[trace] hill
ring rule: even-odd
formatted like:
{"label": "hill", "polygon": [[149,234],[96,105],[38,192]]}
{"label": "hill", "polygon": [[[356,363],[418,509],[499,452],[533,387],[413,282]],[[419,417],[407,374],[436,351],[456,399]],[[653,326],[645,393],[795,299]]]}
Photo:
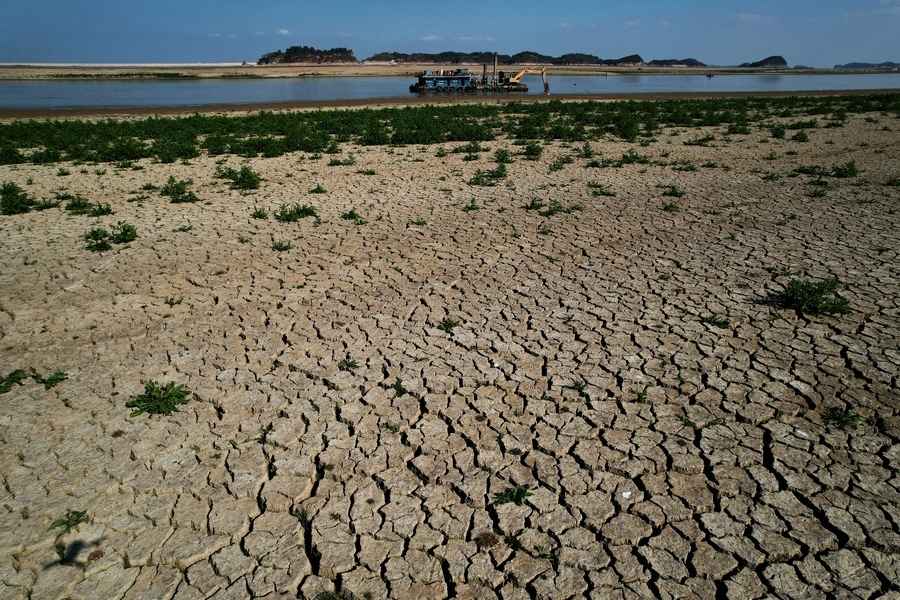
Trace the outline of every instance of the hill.
{"label": "hill", "polygon": [[664,67],[680,66],[695,67],[704,67],[708,66],[704,63],[692,58],[688,58],[684,59],[661,59],[651,60],[648,64],[649,66]]}
{"label": "hill", "polygon": [[788,65],[787,61],[781,56],[771,56],[760,61],[752,63],[744,63],[739,66],[742,68],[776,68],[787,67]]}
{"label": "hill", "polygon": [[[489,52],[459,52],[447,51],[436,53],[412,53],[384,52],[376,54],[365,60],[372,62],[427,63],[458,64],[462,63],[491,64],[495,53]],[[504,65],[534,63],[563,65],[574,64],[601,64],[601,58],[592,55],[579,53],[571,53],[556,57],[530,51],[524,51],[513,55],[505,54],[497,54],[498,63]]]}
{"label": "hill", "polygon": [[258,64],[262,65],[271,64],[296,63],[327,63],[358,62],[352,50],[347,48],[335,48],[323,50],[307,46],[292,46],[283,51],[279,50],[265,54],[259,59]]}

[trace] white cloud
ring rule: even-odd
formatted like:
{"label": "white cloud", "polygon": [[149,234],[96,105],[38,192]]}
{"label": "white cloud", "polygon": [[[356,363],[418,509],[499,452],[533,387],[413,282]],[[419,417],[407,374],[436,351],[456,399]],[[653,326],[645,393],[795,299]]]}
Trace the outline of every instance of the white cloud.
{"label": "white cloud", "polygon": [[441,36],[434,34],[429,34],[420,38],[420,41],[430,42],[437,41],[441,40],[443,38]]}
{"label": "white cloud", "polygon": [[632,19],[626,20],[623,25],[627,28],[634,28],[639,26],[641,22],[640,19],[634,18],[636,19]]}
{"label": "white cloud", "polygon": [[276,32],[278,35],[285,36],[290,35],[290,31],[286,29],[280,28],[282,29],[277,29]]}
{"label": "white cloud", "polygon": [[457,41],[464,42],[495,42],[495,37],[488,35],[464,35],[456,38]]}
{"label": "white cloud", "polygon": [[209,37],[214,38],[218,38],[222,37],[222,34],[220,33],[211,33],[210,32]]}

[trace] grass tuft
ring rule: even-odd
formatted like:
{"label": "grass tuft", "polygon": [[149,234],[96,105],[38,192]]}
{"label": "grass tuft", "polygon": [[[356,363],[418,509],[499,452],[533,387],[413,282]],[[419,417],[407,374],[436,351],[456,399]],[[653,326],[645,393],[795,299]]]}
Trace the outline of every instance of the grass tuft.
{"label": "grass tuft", "polygon": [[825,280],[815,281],[792,279],[784,290],[771,296],[770,299],[783,308],[792,309],[803,315],[834,314],[845,314],[849,312],[849,302],[836,293],[841,283],[835,278]]}
{"label": "grass tuft", "polygon": [[171,382],[161,385],[154,381],[150,381],[145,384],[145,388],[143,393],[135,396],[124,405],[128,408],[132,408],[132,417],[142,414],[155,415],[168,415],[178,411],[180,406],[189,402],[190,390],[182,385]]}

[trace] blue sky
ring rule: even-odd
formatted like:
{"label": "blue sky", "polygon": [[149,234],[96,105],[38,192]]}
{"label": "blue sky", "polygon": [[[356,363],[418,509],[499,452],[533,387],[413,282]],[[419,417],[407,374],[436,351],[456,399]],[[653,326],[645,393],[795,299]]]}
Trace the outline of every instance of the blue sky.
{"label": "blue sky", "polygon": [[610,1],[602,0],[547,1],[451,0],[436,3],[425,0],[310,2],[298,0],[44,0],[3,0],[0,4],[0,61],[130,62],[254,61],[264,52],[296,44],[352,47],[360,59],[379,51],[495,50],[505,52],[532,50],[546,53],[587,52],[609,59],[638,51],[645,59],[694,57],[712,64],[734,64],[780,53],[792,64],[830,66],[838,62],[900,60],[900,0],[793,0],[723,1],[679,0]]}

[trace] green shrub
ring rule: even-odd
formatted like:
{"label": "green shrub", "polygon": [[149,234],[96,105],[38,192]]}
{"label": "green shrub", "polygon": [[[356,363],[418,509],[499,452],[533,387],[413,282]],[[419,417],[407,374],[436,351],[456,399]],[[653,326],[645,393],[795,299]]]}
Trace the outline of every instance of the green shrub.
{"label": "green shrub", "polygon": [[281,222],[295,222],[303,218],[312,217],[318,217],[317,209],[313,205],[294,203],[289,205],[282,205],[274,212],[275,219]]}
{"label": "green shrub", "polygon": [[342,219],[351,221],[357,225],[361,225],[366,224],[367,221],[358,213],[353,209],[345,212],[340,215]]}
{"label": "green shrub", "polygon": [[27,195],[23,189],[13,182],[5,183],[0,186],[0,212],[4,215],[12,215],[30,212],[35,202]]}
{"label": "green shrub", "polygon": [[230,180],[232,189],[245,190],[251,190],[258,189],[262,179],[258,173],[248,166],[244,165],[238,170],[227,167],[221,167],[217,169],[216,176],[219,178]]}
{"label": "green shrub", "polygon": [[190,203],[197,202],[199,199],[196,194],[188,189],[193,182],[190,180],[177,180],[174,176],[170,176],[165,185],[161,187],[159,192],[161,196],[169,197],[172,203]]}
{"label": "green shrub", "polygon": [[145,384],[144,392],[130,399],[124,406],[133,409],[130,416],[134,417],[141,414],[156,415],[167,415],[178,411],[180,406],[189,403],[190,390],[182,385],[171,382],[161,385],[154,381],[150,381]]}
{"label": "green shrub", "polygon": [[793,279],[782,292],[774,294],[770,297],[776,304],[784,308],[792,309],[803,315],[834,314],[844,314],[849,312],[849,302],[836,293],[841,283],[835,278],[826,280],[816,281]]}

